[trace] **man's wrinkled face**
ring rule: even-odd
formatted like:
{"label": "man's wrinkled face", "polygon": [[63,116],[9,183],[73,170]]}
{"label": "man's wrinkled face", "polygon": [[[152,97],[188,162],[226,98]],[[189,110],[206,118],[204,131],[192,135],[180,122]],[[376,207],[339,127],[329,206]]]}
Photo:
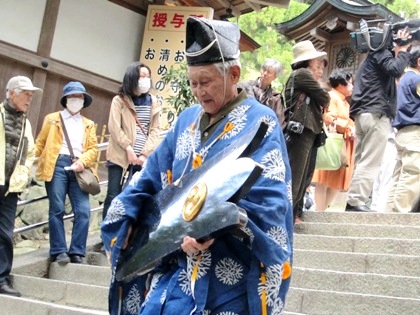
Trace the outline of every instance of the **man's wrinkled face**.
{"label": "man's wrinkled face", "polygon": [[262,68],[261,71],[260,82],[261,86],[265,88],[271,84],[271,82],[277,78],[276,72],[274,69],[270,68]]}
{"label": "man's wrinkled face", "polygon": [[202,65],[198,66],[193,66],[189,67],[189,78],[190,84],[193,94],[204,109],[205,112],[215,116],[224,106],[227,102],[233,98],[232,89],[225,87],[230,87],[234,84],[230,71],[226,73],[226,84],[225,86],[224,78],[220,71],[216,67],[215,65]]}
{"label": "man's wrinkled face", "polygon": [[14,90],[10,90],[9,93],[9,102],[15,107],[17,111],[24,112],[26,112],[28,109],[32,100],[33,95],[33,91],[26,91],[24,90],[17,94]]}

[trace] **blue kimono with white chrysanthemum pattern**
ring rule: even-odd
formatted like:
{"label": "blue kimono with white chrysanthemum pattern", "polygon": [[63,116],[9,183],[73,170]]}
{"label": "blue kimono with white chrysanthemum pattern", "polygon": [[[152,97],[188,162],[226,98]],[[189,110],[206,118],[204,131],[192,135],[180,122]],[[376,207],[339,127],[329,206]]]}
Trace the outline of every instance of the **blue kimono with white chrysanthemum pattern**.
{"label": "blue kimono with white chrysanthemum pattern", "polygon": [[[170,129],[164,140],[154,153],[149,156],[143,170],[135,175],[127,188],[113,200],[107,216],[102,225],[102,231],[105,248],[112,253],[112,274],[110,291],[109,308],[111,314],[159,314],[178,315],[197,314],[242,315],[246,314],[259,315],[265,310],[270,314],[279,314],[283,312],[290,279],[282,280],[284,262],[292,264],[292,242],[293,230],[292,215],[291,176],[284,139],[275,112],[251,98],[247,98],[234,108],[222,121],[214,132],[205,143],[201,143],[200,131],[191,133],[193,125],[198,127],[203,108],[198,105],[189,108],[182,112],[174,127]],[[136,278],[128,283],[118,282],[115,278],[115,268],[120,250],[126,237],[129,225],[140,217],[147,219],[145,202],[169,184],[172,176],[174,181],[192,169],[192,158],[195,153],[200,153],[204,162],[232,143],[245,132],[261,122],[266,122],[269,127],[260,146],[250,157],[265,168],[262,174],[245,197],[239,201],[238,206],[246,210],[248,217],[248,224],[242,229],[250,237],[241,237],[228,234],[218,237],[208,249],[196,255],[188,255],[180,250],[148,275]],[[235,127],[215,142],[216,137],[223,133],[223,129],[229,120]]]}

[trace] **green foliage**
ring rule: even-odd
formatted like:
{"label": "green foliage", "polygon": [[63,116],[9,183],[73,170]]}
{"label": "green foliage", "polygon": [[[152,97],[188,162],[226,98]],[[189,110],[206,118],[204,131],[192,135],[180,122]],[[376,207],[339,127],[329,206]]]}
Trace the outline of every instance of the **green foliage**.
{"label": "green foliage", "polygon": [[192,93],[189,83],[188,74],[188,68],[186,63],[178,63],[170,67],[168,72],[162,76],[162,80],[168,85],[173,87],[177,90],[177,94],[173,95],[173,94],[166,98],[166,100],[173,108],[177,116],[185,109],[191,105],[196,103],[196,100]]}
{"label": "green foliage", "polygon": [[416,0],[372,0],[373,3],[378,3],[383,5],[393,12],[397,14],[406,19],[414,18],[418,18],[419,17],[420,7],[420,1]]}
{"label": "green foliage", "polygon": [[296,17],[306,10],[310,5],[292,0],[288,9],[283,9],[272,7],[267,7],[258,12],[254,12],[241,16],[238,21],[239,27],[254,40],[262,46],[256,52],[247,52],[241,53],[242,74],[241,79],[246,80],[258,78],[262,63],[268,58],[276,58],[286,67],[277,80],[272,83],[277,90],[281,90],[283,85],[286,81],[291,72],[289,65],[293,59],[292,48],[294,42],[289,41],[283,36],[278,33],[274,24],[287,21]]}
{"label": "green foliage", "polygon": [[[267,7],[258,12],[254,12],[242,15],[237,22],[240,27],[240,29],[262,46],[253,53],[249,52],[241,53],[241,59],[242,69],[241,80],[247,80],[256,79],[260,74],[261,64],[268,58],[276,58],[283,64],[284,70],[277,80],[273,81],[273,85],[277,90],[281,90],[291,72],[290,64],[293,59],[292,47],[295,41],[290,41],[276,31],[275,24],[289,21],[303,13],[310,5],[315,0],[309,1],[301,1],[291,0],[289,7],[287,9],[283,9],[272,7]],[[406,18],[418,18],[420,10],[420,0],[372,0],[373,3],[381,3],[393,12]]]}

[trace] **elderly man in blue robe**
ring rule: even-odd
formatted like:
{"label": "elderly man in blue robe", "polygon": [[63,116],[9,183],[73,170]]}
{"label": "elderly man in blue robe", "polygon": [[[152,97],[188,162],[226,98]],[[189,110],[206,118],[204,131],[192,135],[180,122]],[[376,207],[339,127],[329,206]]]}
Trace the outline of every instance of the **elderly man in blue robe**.
{"label": "elderly man in blue robe", "polygon": [[[142,171],[135,175],[127,188],[115,198],[101,227],[105,246],[111,257],[112,273],[109,302],[110,314],[166,314],[170,315],[211,314],[235,314],[242,315],[281,314],[285,307],[285,299],[289,286],[292,262],[292,242],[293,232],[291,174],[284,139],[277,117],[273,111],[252,98],[248,98],[245,92],[236,87],[240,78],[239,45],[240,32],[237,25],[223,21],[211,21],[203,18],[188,17],[186,28],[186,48],[190,85],[198,103],[183,111],[159,147],[149,157]],[[143,231],[137,227],[148,222],[151,230],[166,224],[178,224],[181,220],[168,218],[178,218],[185,209],[176,206],[178,201],[162,200],[162,193],[168,191],[182,191],[192,178],[191,173],[200,174],[200,170],[211,170],[233,154],[222,154],[249,138],[248,133],[261,124],[267,125],[259,143],[247,152],[249,160],[260,168],[260,173],[251,183],[247,179],[244,184],[250,187],[234,201],[234,207],[246,213],[246,224],[235,230],[226,230],[222,233],[210,233],[208,237],[196,238],[193,229],[187,228],[185,235],[176,235],[181,230],[166,227],[175,240],[180,239],[177,249],[162,259],[146,273],[139,273],[126,281],[118,278],[119,260],[124,254],[135,230]],[[228,177],[235,164],[240,164],[240,158],[224,169],[207,178],[209,188],[203,210],[233,185],[237,179]],[[155,198],[158,205],[169,203],[168,208],[161,218],[150,205]],[[210,191],[214,181],[220,186],[217,191]],[[194,219],[184,217],[184,219],[193,225]],[[176,193],[174,198],[180,198],[181,193]],[[201,229],[213,224],[202,224]],[[138,254],[137,259],[148,259]],[[161,246],[152,246],[157,252]],[[137,267],[132,261],[130,267]]]}

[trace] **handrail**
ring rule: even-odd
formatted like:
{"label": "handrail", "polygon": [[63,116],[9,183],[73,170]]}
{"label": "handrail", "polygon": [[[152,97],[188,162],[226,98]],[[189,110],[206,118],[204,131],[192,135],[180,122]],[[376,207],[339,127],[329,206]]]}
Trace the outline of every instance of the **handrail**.
{"label": "handrail", "polygon": [[[44,221],[40,222],[30,225],[24,227],[18,228],[14,230],[14,233],[19,233],[26,232],[26,231],[41,227],[41,226],[46,225],[50,222],[47,220],[48,221]],[[63,216],[63,220],[67,220],[72,218],[74,217],[74,213],[71,213],[71,214]],[[103,209],[103,206],[102,206],[91,209],[90,212],[92,213]]]}
{"label": "handrail", "polygon": [[[19,233],[34,229],[42,226],[48,224],[48,221],[43,221],[41,222],[35,223],[27,226],[15,229],[14,230],[14,234]],[[46,199],[47,199],[47,196],[42,196],[30,200],[26,200],[18,201],[18,206],[26,205],[29,204]],[[101,207],[94,208],[89,211],[92,213],[103,209],[103,206],[99,206]],[[70,219],[74,217],[74,214],[70,214],[65,216],[64,215],[63,220],[65,220]],[[102,186],[107,185],[108,181],[103,181],[99,183]]]}
{"label": "handrail", "polygon": [[[48,224],[48,221],[43,221],[41,222],[35,223],[27,226],[15,229],[14,228],[14,233],[19,233],[34,229],[42,226]],[[29,200],[24,200],[18,201],[17,206],[21,206],[29,204],[43,200],[49,198],[46,196],[42,196]],[[106,150],[107,147],[109,142],[103,142],[98,144],[98,151],[102,151]],[[63,220],[67,220],[73,218],[75,214],[70,214],[63,217]],[[103,206],[99,206],[101,207],[94,208],[89,211],[92,213],[103,209]],[[102,181],[98,184],[101,186],[104,186],[108,184],[108,181]]]}
{"label": "handrail", "polygon": [[22,200],[18,201],[17,206],[21,206],[25,205],[39,201],[43,200],[47,198],[47,196],[40,196],[42,197],[38,197],[30,200]]}
{"label": "handrail", "polygon": [[[22,200],[18,201],[17,206],[21,206],[29,204],[46,199],[47,199],[47,196],[40,196],[42,197],[37,197],[33,199],[29,200]],[[104,186],[108,184],[108,181],[101,181],[103,182],[99,182],[100,187],[101,186]]]}
{"label": "handrail", "polygon": [[106,150],[107,146],[108,146],[109,142],[101,142],[103,143],[99,143],[98,146],[98,151],[102,151]]}

